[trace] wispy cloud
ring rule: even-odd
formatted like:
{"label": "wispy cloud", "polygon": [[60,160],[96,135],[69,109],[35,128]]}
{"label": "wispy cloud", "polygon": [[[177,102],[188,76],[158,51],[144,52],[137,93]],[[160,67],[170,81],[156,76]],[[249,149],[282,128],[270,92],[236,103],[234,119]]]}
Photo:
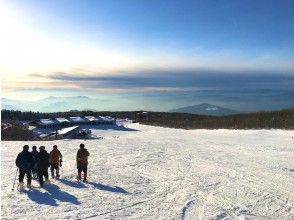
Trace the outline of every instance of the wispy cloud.
{"label": "wispy cloud", "polygon": [[203,89],[226,89],[242,87],[242,88],[273,87],[289,87],[294,86],[294,74],[282,74],[279,72],[251,71],[230,72],[205,70],[158,70],[148,70],[137,72],[122,73],[105,76],[106,74],[101,76],[93,74],[89,75],[83,74],[72,74],[64,72],[58,72],[47,75],[33,75],[53,80],[59,84],[62,82],[65,85],[69,85],[77,88],[109,91],[145,91],[157,91],[164,90],[169,91],[184,90],[188,91],[192,89],[196,90]]}

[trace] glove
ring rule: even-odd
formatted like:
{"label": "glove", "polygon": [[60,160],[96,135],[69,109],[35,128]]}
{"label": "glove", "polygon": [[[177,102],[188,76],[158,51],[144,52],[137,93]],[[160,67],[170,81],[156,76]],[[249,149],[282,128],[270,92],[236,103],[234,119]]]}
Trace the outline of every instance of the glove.
{"label": "glove", "polygon": [[62,159],[60,159],[60,167],[62,167]]}

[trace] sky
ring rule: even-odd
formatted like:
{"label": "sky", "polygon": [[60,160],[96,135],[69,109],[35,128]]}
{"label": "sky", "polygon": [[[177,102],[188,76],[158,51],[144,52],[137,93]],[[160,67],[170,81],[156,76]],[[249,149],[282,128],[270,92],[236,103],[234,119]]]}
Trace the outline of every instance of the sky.
{"label": "sky", "polygon": [[201,1],[123,0],[101,0],[97,1],[91,0],[78,1],[72,0],[13,0],[1,0],[0,5],[0,62],[2,98],[26,100],[31,101],[43,99],[49,96],[65,97],[70,96],[84,96],[104,100],[107,96],[108,102],[103,108],[109,110],[132,110],[140,106],[150,110],[166,111],[173,108],[206,102],[236,109],[248,108],[248,110],[275,109],[294,106],[294,12],[294,1],[250,0],[235,1],[227,0]]}

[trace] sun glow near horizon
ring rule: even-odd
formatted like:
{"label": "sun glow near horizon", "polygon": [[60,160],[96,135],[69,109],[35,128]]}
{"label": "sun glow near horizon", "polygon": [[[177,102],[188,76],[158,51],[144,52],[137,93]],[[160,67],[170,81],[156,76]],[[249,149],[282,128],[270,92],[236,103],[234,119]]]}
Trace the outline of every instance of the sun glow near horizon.
{"label": "sun glow near horizon", "polygon": [[[253,11],[253,21],[245,14],[234,12],[241,6],[234,2],[222,3],[228,7],[218,7],[218,3],[192,1],[186,4],[175,4],[172,0],[168,8],[163,1],[155,4],[151,2],[139,4],[135,3],[123,4],[116,1],[97,2],[87,1],[73,3],[65,1],[15,1],[0,1],[0,58],[1,88],[3,97],[35,100],[51,95],[70,96],[70,94],[131,93],[137,93],[198,91],[198,88],[213,88],[218,84],[213,77],[204,80],[199,78],[199,74],[202,70],[208,74],[220,74],[226,73],[225,78],[231,75],[248,75],[248,82],[255,81],[250,78],[255,71],[258,76],[275,74],[281,78],[285,75],[290,79],[294,74],[293,51],[290,46],[293,45],[291,15],[286,13],[279,14],[275,8],[269,9],[275,16],[269,13],[265,15],[269,20],[278,18],[279,26],[271,27],[264,25],[261,15],[252,5],[249,12]],[[227,80],[221,81],[223,88],[234,85],[227,85]],[[151,14],[145,14],[146,8],[153,9]],[[271,82],[268,87],[281,87]],[[275,31],[272,29],[284,26],[284,29]],[[195,72],[192,74],[184,74],[187,72]],[[155,76],[158,72],[160,80]],[[280,30],[280,35],[274,35]],[[289,86],[293,81],[288,80]]]}

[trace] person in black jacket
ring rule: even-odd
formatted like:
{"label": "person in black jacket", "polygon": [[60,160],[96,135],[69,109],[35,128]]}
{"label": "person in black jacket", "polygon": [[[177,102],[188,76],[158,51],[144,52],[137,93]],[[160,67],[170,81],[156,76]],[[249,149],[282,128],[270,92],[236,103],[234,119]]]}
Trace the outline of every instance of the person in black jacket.
{"label": "person in black jacket", "polygon": [[24,183],[23,182],[25,174],[27,177],[27,187],[30,188],[31,186],[31,180],[32,178],[31,173],[33,166],[33,160],[32,155],[29,151],[29,147],[28,145],[24,145],[23,147],[23,151],[19,153],[16,159],[16,165],[19,169],[19,188],[21,191],[24,187]]}
{"label": "person in black jacket", "polygon": [[40,187],[43,187],[44,185],[43,175],[45,178],[45,183],[50,183],[50,182],[48,178],[48,168],[50,167],[49,160],[49,155],[47,151],[46,151],[44,146],[40,146],[39,149],[39,153],[38,153],[36,158],[37,162],[38,180],[39,178]]}
{"label": "person in black jacket", "polygon": [[35,146],[32,147],[32,151],[31,153],[33,158],[34,164],[32,170],[32,177],[33,179],[37,179],[37,153],[38,155],[37,147]]}

